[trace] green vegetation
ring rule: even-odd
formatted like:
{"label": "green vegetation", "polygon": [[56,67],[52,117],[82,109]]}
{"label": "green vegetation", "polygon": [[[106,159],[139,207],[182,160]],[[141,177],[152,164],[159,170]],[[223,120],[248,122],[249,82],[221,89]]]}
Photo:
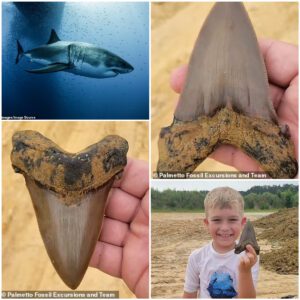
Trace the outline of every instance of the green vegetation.
{"label": "green vegetation", "polygon": [[[245,192],[241,192],[245,201],[245,211],[254,212],[263,210],[266,211],[273,211],[282,208],[298,207],[298,186],[287,184],[283,186],[254,186]],[[152,210],[155,212],[169,212],[173,211],[180,212],[192,212],[190,211],[200,212],[204,212],[204,200],[208,191],[179,191],[168,189],[169,190],[160,191],[153,189],[151,190],[152,206]]]}

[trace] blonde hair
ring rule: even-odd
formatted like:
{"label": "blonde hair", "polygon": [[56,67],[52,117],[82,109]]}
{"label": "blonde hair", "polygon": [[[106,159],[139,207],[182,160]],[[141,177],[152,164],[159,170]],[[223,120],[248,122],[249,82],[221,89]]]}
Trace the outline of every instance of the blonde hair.
{"label": "blonde hair", "polygon": [[227,208],[237,207],[241,215],[243,215],[244,209],[244,200],[241,194],[237,191],[229,187],[220,187],[212,190],[207,194],[204,201],[204,205],[206,216],[208,215],[208,210],[218,208],[222,209]]}

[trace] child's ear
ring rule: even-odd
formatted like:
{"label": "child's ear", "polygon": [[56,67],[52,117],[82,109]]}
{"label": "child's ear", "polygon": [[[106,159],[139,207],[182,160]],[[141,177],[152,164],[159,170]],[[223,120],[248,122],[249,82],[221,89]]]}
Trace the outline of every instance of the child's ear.
{"label": "child's ear", "polygon": [[247,221],[247,218],[244,216],[243,218],[242,216],[242,220],[241,223],[243,227],[246,223]]}
{"label": "child's ear", "polygon": [[208,226],[209,223],[207,218],[205,218],[204,221],[203,221],[206,226]]}

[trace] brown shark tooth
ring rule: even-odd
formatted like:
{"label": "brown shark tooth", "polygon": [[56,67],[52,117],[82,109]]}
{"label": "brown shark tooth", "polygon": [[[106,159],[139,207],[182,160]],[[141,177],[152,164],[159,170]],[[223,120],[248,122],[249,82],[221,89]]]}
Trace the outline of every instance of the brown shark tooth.
{"label": "brown shark tooth", "polygon": [[35,131],[21,131],[14,134],[13,139],[13,149],[11,155],[12,164],[15,171],[23,174],[33,203],[41,235],[52,263],[60,277],[70,288],[75,289],[80,283],[85,273],[100,233],[107,197],[114,180],[122,171],[127,162],[126,156],[128,149],[128,142],[119,136],[108,136],[99,142],[76,154],[67,153],[51,141]]}
{"label": "brown shark tooth", "polygon": [[190,59],[186,82],[174,115],[174,120],[171,126],[161,129],[159,141],[159,160],[157,168],[158,172],[191,172],[220,144],[229,144],[238,148],[257,161],[268,175],[275,178],[295,177],[298,170],[298,165],[295,155],[294,147],[287,130],[282,130],[288,125],[278,126],[277,116],[272,104],[268,97],[268,83],[265,66],[260,53],[256,37],[249,18],[242,3],[234,2],[221,2],[214,5],[201,30]]}
{"label": "brown shark tooth", "polygon": [[260,247],[259,247],[257,242],[255,232],[252,223],[248,220],[244,227],[238,244],[236,245],[234,253],[238,254],[246,250],[246,246],[250,244],[254,249],[257,255],[259,255]]}

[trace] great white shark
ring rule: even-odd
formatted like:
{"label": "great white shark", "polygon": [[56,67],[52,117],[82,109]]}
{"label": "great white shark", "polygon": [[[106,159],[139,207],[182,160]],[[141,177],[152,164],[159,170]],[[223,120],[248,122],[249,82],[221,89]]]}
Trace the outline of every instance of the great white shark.
{"label": "great white shark", "polygon": [[65,71],[82,76],[96,78],[103,78],[114,77],[120,74],[129,73],[135,69],[127,62],[125,60],[109,51],[88,43],[81,42],[61,41],[53,28],[49,40],[45,45],[26,51],[24,51],[19,41],[17,40],[18,53],[16,59],[16,65],[24,55],[32,62],[38,63],[46,66],[38,69],[26,70],[28,72],[36,74],[42,74],[61,71]]}

